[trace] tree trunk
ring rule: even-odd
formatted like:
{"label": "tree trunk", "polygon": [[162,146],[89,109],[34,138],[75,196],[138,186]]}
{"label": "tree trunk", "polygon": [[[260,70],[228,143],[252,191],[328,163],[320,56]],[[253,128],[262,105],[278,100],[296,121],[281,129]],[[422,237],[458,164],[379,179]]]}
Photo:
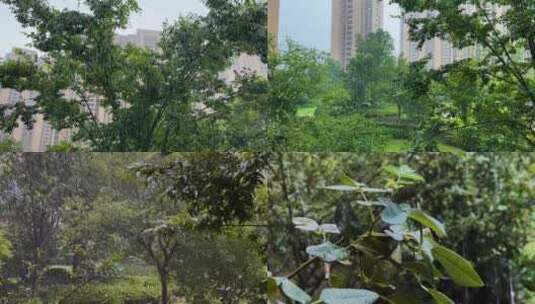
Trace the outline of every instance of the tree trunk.
{"label": "tree trunk", "polygon": [[509,288],[510,300],[510,304],[516,304],[515,299],[516,298],[513,279],[511,272],[511,268],[509,271]]}
{"label": "tree trunk", "polygon": [[165,269],[160,269],[159,272],[161,288],[161,303],[163,304],[167,304],[169,303],[168,294],[168,271]]}
{"label": "tree trunk", "polygon": [[398,101],[397,106],[397,116],[398,124],[401,124],[401,105]]}
{"label": "tree trunk", "polygon": [[73,274],[77,274],[79,270],[81,262],[81,257],[78,251],[78,250],[75,249],[73,253],[72,264],[72,272]]}

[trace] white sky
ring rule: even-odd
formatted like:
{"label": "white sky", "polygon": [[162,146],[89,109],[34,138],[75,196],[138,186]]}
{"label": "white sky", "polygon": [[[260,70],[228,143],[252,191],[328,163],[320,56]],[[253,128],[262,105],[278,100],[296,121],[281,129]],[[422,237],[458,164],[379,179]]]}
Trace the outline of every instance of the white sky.
{"label": "white sky", "polygon": [[[171,21],[175,20],[181,15],[185,15],[189,13],[205,14],[207,10],[200,0],[138,0],[143,12],[132,16],[128,29],[122,32],[133,32],[139,28],[161,30],[163,22],[167,20]],[[8,52],[14,47],[24,47],[30,42],[23,33],[29,31],[22,28],[13,16],[8,7],[0,2],[0,56],[4,56]],[[70,8],[77,8],[79,2],[83,4],[83,0],[49,0],[49,3],[61,8],[67,7]]]}
{"label": "white sky", "polygon": [[[281,0],[280,31],[281,42],[284,43],[286,37],[294,40],[307,47],[311,47],[328,52],[330,51],[331,3],[334,0]],[[390,4],[385,0],[385,22],[384,27],[392,36],[394,40],[397,54],[399,52],[400,36],[400,20],[394,16],[400,15],[399,6]]]}

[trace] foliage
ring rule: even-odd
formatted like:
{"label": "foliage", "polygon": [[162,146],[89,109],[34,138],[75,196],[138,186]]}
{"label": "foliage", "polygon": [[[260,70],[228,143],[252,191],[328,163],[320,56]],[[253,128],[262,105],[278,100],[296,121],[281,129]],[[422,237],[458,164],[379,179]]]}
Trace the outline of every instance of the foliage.
{"label": "foliage", "polygon": [[[444,225],[436,219],[417,207],[392,202],[387,194],[394,196],[405,187],[425,180],[407,166],[395,167],[389,166],[384,168],[389,176],[383,189],[372,188],[346,177],[343,185],[325,187],[327,189],[355,193],[354,199],[360,199],[357,203],[368,207],[371,224],[367,231],[359,236],[354,236],[344,247],[328,241],[328,234],[341,234],[335,224],[323,224],[319,226],[312,220],[304,218],[293,218],[293,223],[297,229],[320,234],[324,241],[319,245],[309,245],[305,250],[311,258],[286,277],[276,277],[268,279],[274,281],[271,285],[280,286],[285,296],[300,303],[312,303],[312,298],[298,287],[287,281],[309,264],[319,261],[324,265],[324,277],[333,288],[323,288],[318,303],[373,303],[380,298],[386,298],[395,303],[400,290],[418,286],[429,294],[437,303],[454,302],[437,290],[440,280],[444,279],[443,272],[459,285],[467,287],[482,287],[484,283],[469,262],[451,250],[439,245],[438,239],[446,236]],[[346,277],[334,279],[338,265],[347,266],[351,272],[339,270],[342,275],[354,274],[350,278]],[[358,282],[360,289],[348,288],[350,282]],[[276,290],[272,290],[272,297],[278,297]],[[371,201],[367,197],[379,195]],[[378,214],[382,222],[379,226]]]}
{"label": "foliage", "polygon": [[351,103],[349,109],[354,111],[368,107],[375,106],[382,101],[385,102],[385,96],[391,94],[393,78],[395,71],[394,47],[393,40],[387,31],[379,30],[371,34],[365,39],[362,37],[357,37],[356,45],[357,49],[355,55],[350,61],[347,68],[347,83],[348,89],[351,93]]}
{"label": "foliage", "polygon": [[4,282],[3,281],[2,268],[6,260],[12,257],[12,246],[11,242],[7,238],[3,229],[0,226],[0,287],[2,286]]}
{"label": "foliage", "polygon": [[10,257],[11,257],[11,244],[9,240],[7,239],[3,230],[0,230],[0,260],[4,260]]}
{"label": "foliage", "polygon": [[[34,47],[47,55],[41,64],[33,58],[21,56],[21,60],[6,62],[0,66],[0,86],[7,88],[36,91],[39,95],[32,106],[23,102],[1,106],[0,128],[10,134],[19,121],[30,128],[33,124],[35,114],[41,113],[56,130],[70,128],[76,131],[72,140],[98,151],[161,151],[196,150],[199,146],[205,149],[214,135],[212,123],[205,125],[214,109],[199,111],[199,103],[209,108],[211,102],[226,100],[234,86],[221,81],[219,74],[229,66],[232,59],[242,53],[257,55],[265,59],[267,50],[266,16],[267,12],[266,3],[262,1],[218,0],[205,0],[209,13],[204,17],[191,15],[165,25],[158,50],[139,49],[131,45],[124,48],[113,43],[116,30],[125,28],[131,14],[139,11],[137,0],[105,1],[84,1],[86,10],[59,10],[45,1],[21,1],[4,0],[23,27],[36,28],[30,35]],[[111,119],[111,123],[99,121],[90,104],[96,100]]]}
{"label": "foliage", "polygon": [[80,148],[75,145],[71,142],[67,141],[61,141],[61,142],[55,145],[48,147],[47,152],[52,153],[60,153],[75,152],[79,152]]}
{"label": "foliage", "polygon": [[[194,233],[187,236],[188,241],[181,246],[179,258],[174,261],[172,267],[175,271],[176,281],[185,291],[186,299],[193,303],[201,303],[210,299],[219,299],[224,303],[236,303],[241,300],[250,303],[256,303],[263,300],[265,292],[262,283],[265,277],[262,246],[258,240],[253,240],[255,235],[240,228],[231,230],[228,235],[218,235],[203,233]],[[212,286],[207,292],[206,286]]]}
{"label": "foliage", "polygon": [[[254,225],[247,227],[248,221],[255,222],[262,219],[256,199],[258,188],[265,187],[263,176],[267,160],[267,155],[219,153],[162,155],[158,154],[52,154],[15,154],[3,155],[0,161],[2,173],[0,216],[8,224],[6,237],[13,245],[13,258],[8,259],[2,275],[10,280],[2,288],[2,293],[6,292],[8,301],[25,299],[47,303],[55,303],[60,300],[76,303],[87,301],[94,303],[118,303],[133,301],[167,303],[174,303],[178,294],[176,286],[180,283],[180,294],[194,300],[213,301],[217,299],[230,302],[245,298],[254,301],[262,298],[263,240]],[[170,189],[174,188],[190,187],[179,195]],[[33,228],[42,238],[32,239]],[[217,202],[226,208],[213,208],[212,202]],[[205,205],[195,205],[195,199]],[[152,276],[147,281],[141,276]]]}
{"label": "foliage", "polygon": [[345,74],[337,64],[325,54],[301,46],[288,40],[287,49],[271,56],[270,61],[269,100],[268,104],[269,122],[267,136],[272,146],[282,150],[295,151],[373,151],[380,150],[388,136],[386,131],[378,124],[359,113],[355,113],[356,108],[351,105],[351,90],[346,87]]}
{"label": "foliage", "polygon": [[175,157],[171,157],[161,163],[140,165],[137,169],[146,179],[149,186],[160,190],[172,200],[184,202],[187,212],[198,220],[198,225],[217,228],[235,222],[245,222],[253,217],[254,207],[254,198],[255,190],[263,182],[263,170],[267,168],[268,155],[261,153],[237,153],[206,152],[202,153],[180,154]]}
{"label": "foliage", "polygon": [[359,114],[345,115],[333,115],[320,110],[319,113],[312,118],[304,118],[297,120],[290,125],[290,130],[288,138],[288,145],[287,149],[291,151],[315,151],[319,152],[340,151],[376,151],[381,149],[385,144],[388,137],[387,131],[378,124],[366,118]]}
{"label": "foliage", "polygon": [[[361,289],[368,288],[384,296],[389,284],[407,284],[394,299],[400,302],[403,297],[410,303],[418,303],[418,299],[432,296],[424,290],[416,291],[419,285],[409,278],[388,281],[386,286],[366,286],[377,277],[369,277],[375,268],[385,266],[381,263],[364,271],[369,280],[350,280],[363,274],[358,269],[360,265],[370,265],[377,254],[349,266],[336,262],[331,265],[331,279],[326,283],[324,267],[317,261],[310,262],[306,247],[318,244],[323,238],[321,233],[298,233],[291,221],[297,217],[306,217],[315,220],[318,224],[335,223],[341,234],[327,234],[327,241],[342,248],[350,245],[357,236],[368,233],[374,222],[370,220],[369,208],[373,209],[379,230],[395,244],[402,235],[398,229],[382,223],[386,220],[392,222],[406,221],[415,225],[428,224],[435,238],[443,233],[442,222],[446,229],[447,237],[440,238],[441,245],[455,251],[472,263],[485,284],[483,288],[469,289],[457,286],[452,280],[442,280],[435,288],[458,303],[485,303],[510,300],[510,295],[515,295],[517,303],[529,300],[530,263],[522,257],[521,250],[528,241],[532,225],[533,173],[528,169],[533,162],[532,155],[512,154],[385,154],[345,153],[307,154],[289,153],[282,156],[276,163],[271,192],[269,243],[267,247],[268,267],[274,276],[287,276],[300,269],[291,280],[312,296],[319,297],[321,289],[328,287]],[[385,187],[385,173],[375,168],[386,168],[394,174],[411,178],[416,171],[426,181],[403,187],[392,193],[391,200],[421,209],[436,220],[432,220],[419,212],[408,212],[403,205],[382,210],[382,204],[389,202],[373,199],[386,195],[374,192]],[[355,192],[364,185],[372,192],[366,194],[369,201],[377,201],[379,205],[373,205],[361,198],[355,197]],[[456,276],[441,270],[445,276]],[[402,169],[405,164],[414,170]],[[407,257],[403,256],[402,262],[408,261]],[[351,179],[361,181],[355,184]],[[335,184],[339,187],[325,187]]]}
{"label": "foliage", "polygon": [[[465,0],[459,1],[417,1],[393,0],[398,3],[406,14],[410,28],[411,39],[421,44],[435,37],[447,39],[455,47],[461,49],[472,46],[481,54],[473,61],[462,62],[459,69],[454,68],[453,74],[448,76],[447,89],[432,98],[432,106],[436,114],[432,116],[427,129],[428,136],[451,132],[451,120],[459,120],[463,122],[455,127],[466,132],[459,137],[468,142],[474,139],[484,141],[477,150],[531,150],[534,144],[533,133],[533,116],[535,97],[533,82],[535,53],[535,38],[531,29],[535,14],[535,8],[532,1],[520,1],[512,0],[498,1],[494,0],[478,1]],[[424,11],[433,11],[432,17],[417,13]],[[439,115],[446,116],[446,121],[438,120]],[[467,133],[472,138],[465,138]],[[506,143],[512,140],[511,145]]]}
{"label": "foliage", "polygon": [[43,271],[50,262],[56,251],[57,233],[62,219],[61,208],[68,200],[81,197],[90,198],[92,192],[91,184],[83,187],[78,184],[77,173],[84,172],[85,167],[81,164],[75,170],[68,163],[80,161],[83,156],[66,154],[37,155],[18,153],[8,155],[3,163],[4,167],[0,195],[0,214],[9,224],[7,228],[8,237],[13,244],[14,258],[12,265],[19,269],[22,278],[30,283],[32,292],[37,290],[40,277]]}
{"label": "foliage", "polygon": [[7,139],[5,140],[1,140],[0,143],[0,152],[6,152],[4,153],[11,152],[21,152],[22,149],[19,143],[17,143],[11,139]]}

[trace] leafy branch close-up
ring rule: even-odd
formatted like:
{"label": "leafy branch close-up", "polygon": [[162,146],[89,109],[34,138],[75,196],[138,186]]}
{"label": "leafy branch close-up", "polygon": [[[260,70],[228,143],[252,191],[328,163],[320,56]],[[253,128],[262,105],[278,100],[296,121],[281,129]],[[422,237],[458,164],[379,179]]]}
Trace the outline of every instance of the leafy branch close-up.
{"label": "leafy branch close-up", "polygon": [[[278,225],[284,225],[276,231],[287,231],[287,236],[272,235],[273,252],[269,263],[268,294],[271,303],[326,303],[327,304],[363,303],[485,303],[493,297],[487,290],[494,290],[498,298],[501,286],[497,277],[486,272],[489,267],[505,267],[503,275],[507,275],[509,266],[514,260],[504,261],[506,265],[488,265],[494,254],[481,254],[474,259],[474,254],[466,255],[471,250],[464,246],[477,246],[472,248],[477,256],[485,245],[467,244],[460,247],[452,239],[470,239],[466,232],[460,232],[456,226],[450,232],[447,225],[458,222],[458,225],[472,225],[465,222],[463,214],[446,215],[448,211],[441,210],[434,216],[435,209],[425,210],[430,204],[423,198],[434,192],[440,193],[443,186],[432,188],[433,180],[425,180],[424,177],[403,163],[401,165],[386,164],[376,173],[381,183],[372,186],[357,181],[344,172],[339,179],[339,184],[323,186],[311,172],[303,176],[292,175],[292,184],[301,179],[307,184],[319,183],[316,189],[307,188],[304,193],[294,188],[295,194],[289,194],[288,208],[293,205],[291,222],[278,221]],[[513,245],[512,250],[520,249],[511,240],[492,239],[495,251]],[[528,217],[524,219],[529,223],[530,206],[520,212],[527,212]],[[334,206],[327,202],[334,196]],[[526,278],[526,274],[516,273],[521,278]],[[482,233],[478,237],[485,239],[487,237]],[[504,297],[514,296],[514,291]],[[483,215],[471,213],[477,218]],[[417,194],[420,189],[426,193]],[[431,189],[424,185],[429,182]],[[492,223],[484,222],[481,225],[488,225]],[[503,282],[507,287],[508,281]]]}

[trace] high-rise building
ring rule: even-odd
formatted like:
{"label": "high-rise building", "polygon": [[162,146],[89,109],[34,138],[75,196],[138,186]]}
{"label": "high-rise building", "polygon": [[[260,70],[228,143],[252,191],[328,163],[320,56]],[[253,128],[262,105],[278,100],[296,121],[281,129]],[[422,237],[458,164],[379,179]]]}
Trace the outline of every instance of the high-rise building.
{"label": "high-rise building", "polygon": [[268,0],[268,32],[272,40],[270,47],[278,48],[279,25],[280,19],[279,21],[280,9],[280,0]]}
{"label": "high-rise building", "polygon": [[[19,142],[23,151],[28,152],[45,152],[49,147],[69,138],[70,136],[70,130],[63,130],[59,131],[54,129],[49,123],[44,120],[44,116],[41,114],[34,115],[34,120],[32,128],[27,128],[22,121],[18,121],[18,127],[15,128],[11,134],[0,133],[0,139],[3,140],[10,138],[17,142]],[[0,89],[0,104],[5,105],[13,105],[19,102],[24,102],[26,105],[30,106],[35,103],[35,99],[38,95],[36,92],[30,91],[17,92],[16,90],[3,88],[5,89]]]}
{"label": "high-rise building", "polygon": [[[220,74],[222,79],[229,83],[235,80],[236,73],[254,72],[258,75],[267,75],[267,66],[262,62],[258,56],[252,55],[242,54],[234,58],[231,66]],[[161,35],[160,31],[138,29],[135,34],[129,35],[116,35],[114,41],[118,46],[125,46],[129,44],[139,47],[146,47],[152,49],[157,49]],[[269,4],[270,6],[273,0],[270,0]],[[277,13],[278,11],[278,0],[277,1]]]}
{"label": "high-rise building", "polygon": [[420,13],[416,13],[408,14],[403,17],[404,22],[401,22],[401,42],[400,46],[401,56],[411,63],[429,57],[428,67],[434,69],[438,69],[445,65],[461,60],[469,58],[474,58],[479,56],[480,48],[474,46],[461,49],[455,48],[449,41],[438,38],[436,38],[426,41],[420,48],[418,42],[410,41],[409,27],[406,21],[412,18],[434,18],[434,12],[424,12]]}
{"label": "high-rise building", "polygon": [[383,28],[384,18],[384,0],[332,0],[331,55],[345,67],[356,52],[357,47],[357,37],[365,38],[371,33],[379,29]]}
{"label": "high-rise building", "polygon": [[[476,45],[460,49],[453,46],[451,42],[440,38],[434,38],[427,41],[420,47],[418,43],[410,40],[408,20],[415,18],[434,18],[436,13],[427,11],[425,12],[405,14],[401,23],[401,45],[400,43],[401,56],[411,63],[429,57],[428,68],[435,69],[439,69],[444,66],[458,61],[470,58],[482,58],[486,52],[483,47]],[[494,4],[487,4],[486,10],[495,16],[499,16],[505,12],[505,8]],[[460,7],[467,14],[473,14],[477,9],[471,5]],[[497,30],[504,30],[502,27]]]}

